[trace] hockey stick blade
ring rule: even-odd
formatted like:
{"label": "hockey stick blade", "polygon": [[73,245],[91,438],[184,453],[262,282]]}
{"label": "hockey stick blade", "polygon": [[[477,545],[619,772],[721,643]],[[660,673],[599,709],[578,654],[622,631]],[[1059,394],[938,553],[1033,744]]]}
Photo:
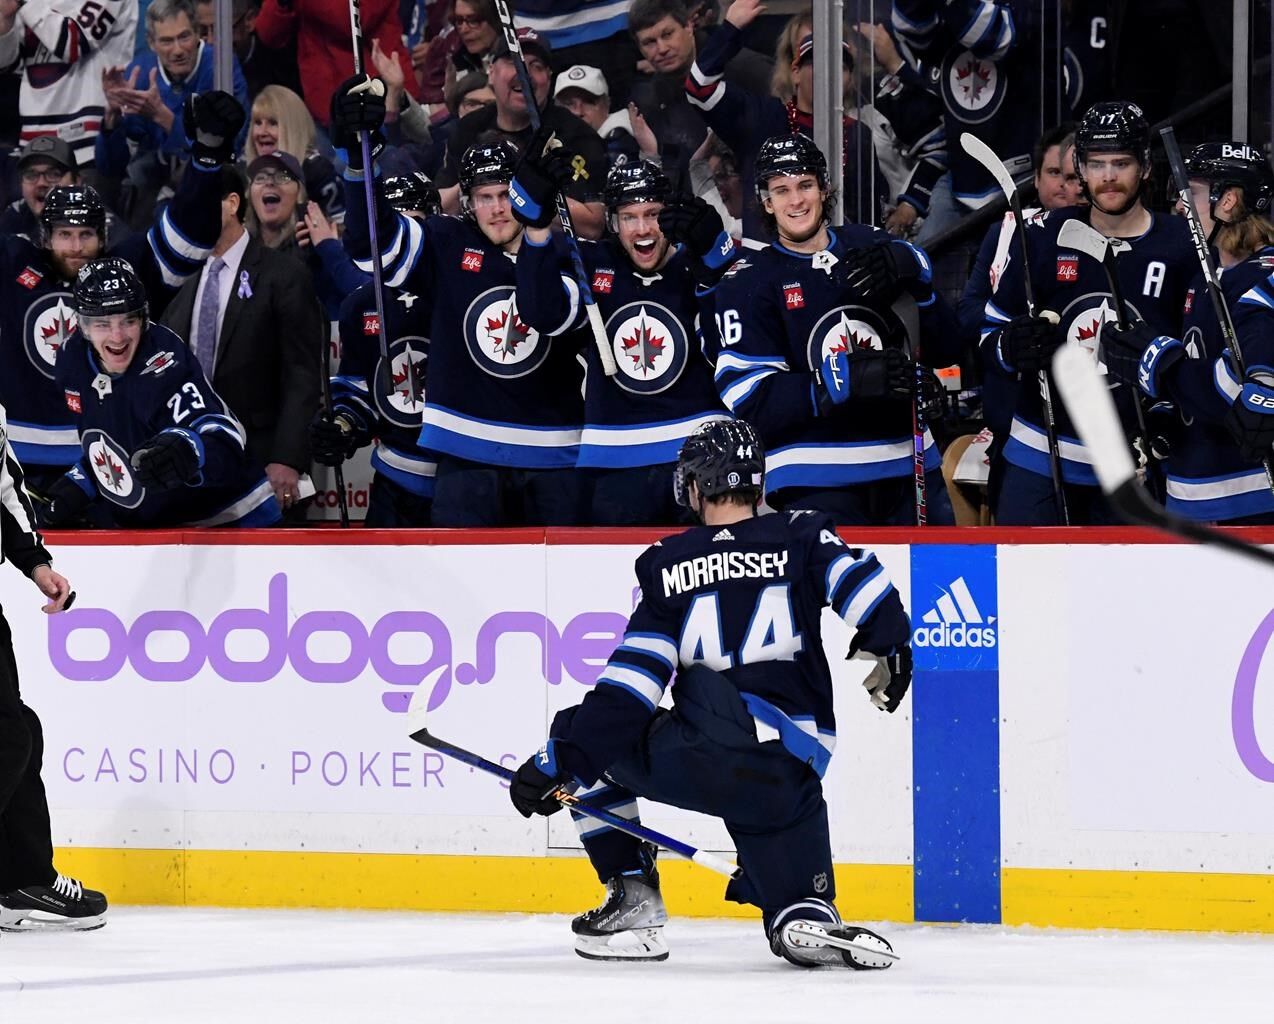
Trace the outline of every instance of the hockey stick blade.
{"label": "hockey stick blade", "polygon": [[1017,186],[1008,170],[995,151],[975,135],[965,132],[960,135],[960,143],[965,152],[985,168],[995,179],[1007,199],[1012,200],[1017,191]]}
{"label": "hockey stick blade", "polygon": [[[654,844],[676,855],[730,878],[740,878],[743,870],[733,863],[712,853],[697,848],[583,801],[564,790],[555,795],[566,808],[586,815],[637,838]],[[435,736],[428,728],[428,707],[432,686],[417,686],[408,705],[407,724],[410,738],[417,743],[506,781],[511,781],[516,773],[507,767]]]}
{"label": "hockey stick blade", "polygon": [[1112,239],[1105,236],[1089,225],[1078,219],[1065,221],[1059,232],[1057,241],[1058,247],[1074,249],[1092,257],[1099,262],[1105,263],[1108,251],[1113,248],[1117,252],[1130,248],[1127,242],[1121,239]]}
{"label": "hockey stick blade", "polygon": [[1274,553],[1223,532],[1170,513],[1151,498],[1137,480],[1135,468],[1113,400],[1091,357],[1076,346],[1063,346],[1054,356],[1053,373],[1069,413],[1092,460],[1093,468],[1103,492],[1114,511],[1129,522],[1150,527],[1205,544],[1210,544],[1268,565],[1274,565]]}

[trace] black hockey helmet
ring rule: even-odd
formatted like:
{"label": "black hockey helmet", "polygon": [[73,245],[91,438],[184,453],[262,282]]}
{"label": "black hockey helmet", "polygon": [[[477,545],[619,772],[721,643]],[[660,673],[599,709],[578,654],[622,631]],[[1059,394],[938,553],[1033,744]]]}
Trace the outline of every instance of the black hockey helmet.
{"label": "black hockey helmet", "polygon": [[49,191],[39,218],[42,231],[41,243],[45,249],[49,247],[53,229],[57,225],[85,226],[95,229],[100,239],[103,250],[106,244],[106,209],[96,190],[87,184],[58,185]]}
{"label": "black hockey helmet", "polygon": [[649,161],[642,160],[615,165],[608,174],[604,194],[605,205],[608,212],[613,214],[624,205],[648,202],[667,202],[670,196],[671,188],[669,181],[660,168]]}
{"label": "black hockey helmet", "polygon": [[463,193],[468,196],[474,188],[489,184],[508,184],[512,180],[519,157],[517,149],[511,142],[500,139],[487,142],[479,142],[467,149],[461,158],[459,166],[459,184]]}
{"label": "black hockey helmet", "polygon": [[679,505],[689,507],[689,484],[693,479],[704,499],[712,499],[731,494],[739,494],[758,504],[763,493],[765,458],[764,448],[752,427],[744,420],[723,420],[705,422],[686,438],[680,450],[674,476],[674,496]]}
{"label": "black hockey helmet", "polygon": [[1214,208],[1228,188],[1237,187],[1243,191],[1244,205],[1249,214],[1268,215],[1274,195],[1274,171],[1265,155],[1256,147],[1237,142],[1201,144],[1192,150],[1186,161],[1187,176],[1191,179],[1205,181],[1210,184],[1210,203]]}
{"label": "black hockey helmet", "polygon": [[773,177],[787,175],[814,174],[821,189],[826,189],[828,183],[826,158],[810,138],[800,132],[771,136],[761,145],[754,163],[755,186],[758,200],[763,200],[768,189],[768,180]]}
{"label": "black hockey helmet", "polygon": [[1074,157],[1077,171],[1082,175],[1083,165],[1089,153],[1106,153],[1127,152],[1133,154],[1145,168],[1150,164],[1150,127],[1143,112],[1136,104],[1126,101],[1107,101],[1095,104],[1084,114],[1076,130]]}
{"label": "black hockey helmet", "polygon": [[402,213],[417,212],[428,216],[441,214],[441,201],[439,191],[429,177],[420,171],[404,175],[387,177],[383,185],[385,198],[394,209]]}
{"label": "black hockey helmet", "polygon": [[136,312],[145,320],[148,316],[147,296],[143,284],[130,263],[122,258],[110,257],[89,262],[78,273],[73,292],[73,303],[82,325],[84,318],[108,316]]}

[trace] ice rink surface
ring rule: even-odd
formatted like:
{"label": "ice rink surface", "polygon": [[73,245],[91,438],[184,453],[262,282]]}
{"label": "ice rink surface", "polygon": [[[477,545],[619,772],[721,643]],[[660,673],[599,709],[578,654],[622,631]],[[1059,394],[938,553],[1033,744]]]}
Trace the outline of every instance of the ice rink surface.
{"label": "ice rink surface", "polygon": [[667,928],[672,957],[662,964],[606,964],[583,961],[573,953],[567,917],[312,911],[263,911],[119,907],[104,930],[71,934],[0,934],[0,1021],[27,1024],[46,1021],[135,1022],[427,1022],[431,1024],[527,1024],[689,1021],[693,1024],[823,1021],[962,1024],[1065,1022],[1069,1024],[1270,1020],[1274,999],[1274,937],[1116,932],[1079,932],[976,926],[876,925],[904,959],[887,971],[799,970],[771,956],[755,922],[674,920]]}

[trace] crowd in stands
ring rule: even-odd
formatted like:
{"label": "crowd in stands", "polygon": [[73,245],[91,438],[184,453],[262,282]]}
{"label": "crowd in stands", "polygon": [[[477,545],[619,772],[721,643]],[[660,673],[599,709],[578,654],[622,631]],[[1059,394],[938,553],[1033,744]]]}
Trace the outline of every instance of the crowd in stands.
{"label": "crowd in stands", "polygon": [[[91,185],[104,203],[109,246],[152,232],[176,203],[200,133],[189,125],[192,97],[213,91],[217,46],[233,48],[231,93],[246,112],[229,160],[217,169],[220,234],[197,270],[167,280],[164,295],[149,295],[149,315],[189,346],[204,376],[245,430],[248,458],[263,471],[286,522],[302,524],[312,492],[311,424],[318,415],[325,354],[349,345],[341,309],[372,277],[344,240],[353,201],[362,204],[361,157],[333,120],[333,102],[354,72],[348,6],[328,0],[230,0],[232,39],[217,39],[213,3],[194,0],[0,0],[0,66],[17,86],[17,108],[0,125],[5,144],[0,243],[15,235],[47,248],[41,216],[50,189]],[[412,217],[473,216],[468,160],[474,148],[506,142],[523,155],[551,130],[571,160],[560,181],[575,231],[582,241],[604,239],[619,231],[606,186],[618,167],[653,164],[677,192],[704,202],[747,259],[774,242],[773,212],[758,198],[758,155],[774,136],[814,133],[814,12],[810,5],[742,0],[514,0],[529,98],[492,0],[362,0],[365,70],[384,84],[384,112],[375,155],[380,177],[424,181],[420,194],[396,208]],[[1014,243],[998,216],[955,245],[959,225],[1000,196],[996,184],[958,143],[970,131],[991,146],[1026,190],[1026,206],[1048,211],[1083,204],[1074,155],[1076,123],[1093,104],[1113,99],[1110,39],[1124,4],[1061,4],[1062,33],[1038,14],[1057,5],[996,0],[898,0],[875,5],[876,20],[847,23],[840,60],[843,99],[841,204],[845,219],[932,251],[939,301],[950,305],[961,358],[942,375],[948,400],[929,409],[960,523],[987,522],[986,493],[1013,420],[992,413],[1010,409],[1020,374],[989,363],[980,349],[987,305]],[[3,361],[27,359],[31,346],[0,340],[0,382],[8,376]],[[577,522],[592,522],[582,501]]]}

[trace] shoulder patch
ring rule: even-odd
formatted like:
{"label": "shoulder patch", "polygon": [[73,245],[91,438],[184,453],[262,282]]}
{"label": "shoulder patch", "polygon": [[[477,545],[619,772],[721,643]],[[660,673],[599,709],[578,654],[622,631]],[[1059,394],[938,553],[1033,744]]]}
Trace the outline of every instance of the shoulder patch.
{"label": "shoulder patch", "polygon": [[43,276],[41,273],[28,265],[23,270],[16,278],[17,282],[29,290],[36,288]]}
{"label": "shoulder patch", "polygon": [[173,351],[162,351],[151,356],[140,371],[141,375],[153,374],[157,376],[175,364],[176,360]]}
{"label": "shoulder patch", "polygon": [[723,275],[723,279],[732,278],[744,270],[749,268],[751,264],[748,258],[744,257],[735,261],[727,270]]}

